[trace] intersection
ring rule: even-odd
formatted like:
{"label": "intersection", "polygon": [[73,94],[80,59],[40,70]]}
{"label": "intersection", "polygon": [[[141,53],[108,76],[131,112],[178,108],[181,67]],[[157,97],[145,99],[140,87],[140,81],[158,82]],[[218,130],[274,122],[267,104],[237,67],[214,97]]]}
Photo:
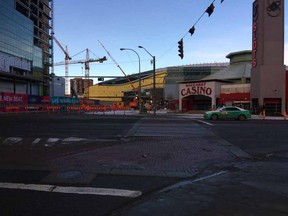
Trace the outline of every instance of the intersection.
{"label": "intersection", "polygon": [[[210,202],[201,201],[203,195],[200,190],[194,191],[194,185],[198,185],[205,192],[208,186],[211,203],[218,201],[214,197],[221,185],[221,181],[225,181],[227,185],[235,184],[234,192],[241,188],[246,191],[248,197],[253,187],[253,192],[266,198],[268,184],[276,185],[275,180],[264,173],[274,170],[273,176],[282,176],[278,183],[271,192],[280,203],[285,202],[286,180],[285,170],[288,148],[285,142],[287,138],[287,121],[264,120],[234,121],[207,121],[193,115],[165,114],[156,116],[150,115],[127,115],[123,116],[111,115],[39,115],[31,116],[24,115],[6,116],[1,117],[0,161],[1,203],[0,210],[8,215],[13,215],[24,211],[31,215],[61,215],[65,214],[84,215],[117,215],[141,215],[141,212],[149,212],[153,215],[164,215],[165,210],[172,212],[170,202],[176,203],[187,212],[203,211]],[[195,192],[191,202],[201,202],[197,207],[189,204],[186,201],[191,190]],[[54,193],[34,190],[38,188],[51,189],[58,188],[62,193]],[[12,124],[18,129],[25,126],[24,132],[15,130],[11,132]],[[139,194],[134,197],[116,195],[125,193]],[[173,199],[173,196],[186,198],[180,203]],[[264,180],[259,184],[257,176],[249,177],[253,172]],[[46,128],[37,130],[37,124],[47,124]],[[227,193],[219,200],[233,199]],[[208,185],[212,182],[219,186],[213,189]],[[262,206],[254,212],[263,211]],[[37,208],[32,206],[32,202],[37,203]],[[68,206],[77,206],[77,210]],[[26,201],[29,196],[31,203]],[[285,212],[285,206],[280,209]],[[53,205],[51,200],[56,200]],[[277,191],[283,191],[282,195]],[[229,187],[224,190],[229,191]]]}

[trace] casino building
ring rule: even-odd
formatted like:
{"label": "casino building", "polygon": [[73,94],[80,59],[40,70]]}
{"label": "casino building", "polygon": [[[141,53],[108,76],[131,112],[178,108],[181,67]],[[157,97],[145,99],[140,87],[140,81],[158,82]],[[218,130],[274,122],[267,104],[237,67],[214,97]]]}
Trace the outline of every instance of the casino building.
{"label": "casino building", "polygon": [[[250,49],[231,53],[226,56],[229,60],[229,63],[217,63],[193,65],[163,68],[156,71],[156,85],[158,102],[161,98],[169,104],[168,108],[185,112],[201,112],[216,108],[220,106],[239,106],[252,111],[254,113],[260,113],[264,107],[256,106],[252,103],[251,92],[251,80],[253,53]],[[126,101],[129,93],[133,92],[131,86],[125,77],[121,79],[116,79],[104,82],[90,87],[90,97],[97,99],[103,104],[110,102]],[[142,96],[152,94],[153,79],[152,78],[152,71],[141,73]],[[265,109],[267,114],[272,115],[277,115],[281,114],[281,104],[278,99],[272,98],[270,99],[265,99]],[[285,72],[285,107],[287,110],[288,94],[288,72]],[[134,85],[138,88],[139,79],[138,81],[139,74],[130,75],[130,80],[133,80]]]}
{"label": "casino building", "polygon": [[230,64],[222,69],[200,80],[180,82],[179,85],[179,110],[183,111],[200,110],[207,110],[215,108],[219,106],[226,105],[226,106],[233,105],[241,106],[250,110],[251,69],[252,65],[252,51],[245,50],[247,51],[243,51],[231,53],[226,56],[230,60]]}
{"label": "casino building", "polygon": [[253,112],[258,113],[265,108],[266,114],[279,115],[286,113],[288,105],[288,78],[286,66],[284,64],[284,0],[270,1],[255,0],[253,4],[252,51],[245,51],[232,53],[227,56],[230,60],[230,66],[201,80],[182,82],[179,85],[179,108],[181,111],[186,110],[194,110],[211,107],[212,109],[222,105],[239,105],[251,110]]}
{"label": "casino building", "polygon": [[[284,115],[288,107],[288,78],[286,66],[284,64],[284,0],[271,1],[255,0],[253,4],[252,49],[230,53],[226,57],[230,60],[229,64],[220,64],[194,65],[174,67],[170,67],[157,72],[157,88],[162,89],[161,97],[171,105],[172,104],[171,108],[181,111],[202,111],[212,109],[224,105],[228,106],[233,105],[240,106],[250,110],[254,113],[260,113],[264,108],[267,115]],[[101,99],[109,97],[112,101],[116,99],[121,100],[125,94],[131,90],[131,86],[125,85],[119,80],[114,80],[113,83],[104,83],[90,88],[90,96]],[[141,74],[141,85],[151,89],[152,83],[151,72]],[[134,81],[138,83],[136,75]]]}

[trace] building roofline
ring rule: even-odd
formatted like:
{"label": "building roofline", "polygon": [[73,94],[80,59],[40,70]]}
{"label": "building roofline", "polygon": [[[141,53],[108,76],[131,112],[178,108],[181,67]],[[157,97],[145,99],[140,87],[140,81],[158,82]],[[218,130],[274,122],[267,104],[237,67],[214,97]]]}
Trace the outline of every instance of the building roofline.
{"label": "building roofline", "polygon": [[230,58],[229,59],[234,56],[239,55],[248,54],[252,54],[252,51],[250,50],[244,50],[242,51],[232,52],[227,55],[226,58]]}
{"label": "building roofline", "polygon": [[190,83],[194,83],[209,82],[215,82],[230,83],[234,83],[232,82],[227,80],[215,79],[212,79],[208,80],[197,80],[183,81],[177,83],[181,84]]}

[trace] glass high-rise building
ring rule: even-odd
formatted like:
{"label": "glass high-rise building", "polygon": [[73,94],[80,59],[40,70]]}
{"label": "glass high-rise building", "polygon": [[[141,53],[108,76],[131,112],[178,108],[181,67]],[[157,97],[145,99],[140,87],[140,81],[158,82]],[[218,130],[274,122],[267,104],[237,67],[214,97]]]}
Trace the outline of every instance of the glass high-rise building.
{"label": "glass high-rise building", "polygon": [[34,95],[49,95],[49,69],[52,63],[53,53],[53,47],[51,35],[52,27],[52,8],[53,0],[1,0],[0,3],[0,92],[16,93]]}

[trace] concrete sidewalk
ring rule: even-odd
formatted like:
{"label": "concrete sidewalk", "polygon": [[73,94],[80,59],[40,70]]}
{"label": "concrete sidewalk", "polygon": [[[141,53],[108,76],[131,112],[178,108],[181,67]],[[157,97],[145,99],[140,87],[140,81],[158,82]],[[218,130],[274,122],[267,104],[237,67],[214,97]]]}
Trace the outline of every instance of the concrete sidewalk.
{"label": "concrete sidewalk", "polygon": [[148,216],[191,216],[244,216],[248,215],[259,216],[284,216],[288,215],[288,187],[287,182],[288,178],[288,174],[287,170],[288,162],[271,160],[272,161],[262,161],[251,163],[242,162],[231,164],[225,167],[220,167],[212,173],[205,173],[200,177],[180,182],[148,197],[140,202],[136,202],[128,208],[119,211],[112,215],[123,216]]}

